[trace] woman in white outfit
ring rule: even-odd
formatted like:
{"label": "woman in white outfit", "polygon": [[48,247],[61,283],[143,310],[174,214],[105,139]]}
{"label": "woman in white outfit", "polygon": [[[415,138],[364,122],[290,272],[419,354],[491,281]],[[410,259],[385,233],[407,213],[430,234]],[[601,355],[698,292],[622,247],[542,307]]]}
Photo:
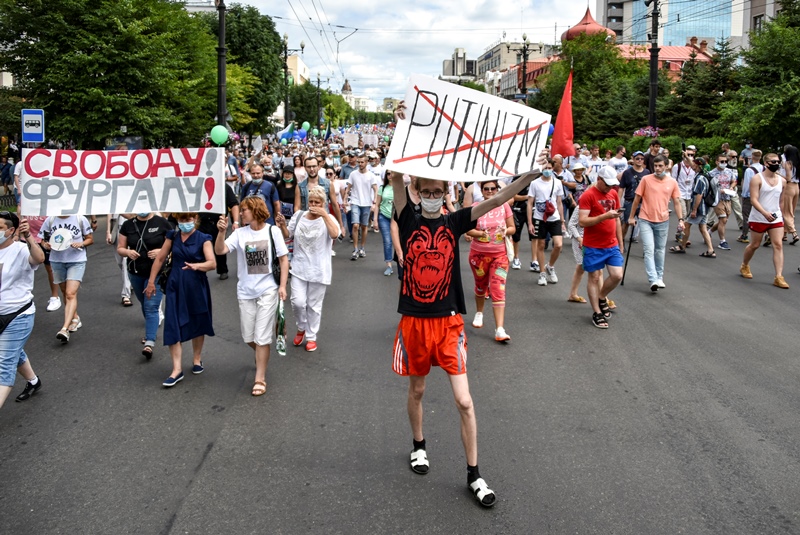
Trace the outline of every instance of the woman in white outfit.
{"label": "woman in white outfit", "polygon": [[290,238],[294,238],[294,254],[292,262],[291,300],[293,312],[297,325],[297,333],[293,342],[296,347],[306,341],[305,351],[315,351],[317,347],[316,339],[320,324],[323,301],[327,286],[331,284],[332,272],[331,254],[332,240],[340,235],[340,228],[334,216],[330,214],[326,205],[327,196],[323,187],[317,186],[310,189],[308,193],[308,210],[295,213],[288,226]]}
{"label": "woman in white outfit", "polygon": [[[240,205],[240,213],[244,226],[238,228],[225,240],[228,222],[226,215],[221,216],[216,226],[219,230],[214,247],[215,254],[224,255],[234,251],[237,255],[237,296],[239,303],[242,338],[255,352],[256,370],[252,396],[260,396],[266,393],[266,372],[270,354],[270,345],[274,340],[277,303],[286,299],[286,284],[288,276],[288,252],[282,232],[276,227],[265,222],[271,216],[264,201],[259,197],[252,196],[244,199]],[[276,281],[271,269],[273,257],[272,250],[278,256],[281,270],[280,281]],[[283,221],[281,214],[276,214],[276,219]]]}

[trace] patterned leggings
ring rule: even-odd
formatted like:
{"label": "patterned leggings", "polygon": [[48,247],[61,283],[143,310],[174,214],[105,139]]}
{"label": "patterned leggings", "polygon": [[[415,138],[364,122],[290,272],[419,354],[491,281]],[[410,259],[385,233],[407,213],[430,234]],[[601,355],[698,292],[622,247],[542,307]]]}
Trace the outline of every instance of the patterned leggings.
{"label": "patterned leggings", "polygon": [[469,262],[475,281],[475,295],[479,297],[486,297],[487,293],[491,298],[493,307],[505,307],[505,288],[509,265],[508,258],[504,248],[503,252],[493,253],[484,253],[471,250],[469,256]]}

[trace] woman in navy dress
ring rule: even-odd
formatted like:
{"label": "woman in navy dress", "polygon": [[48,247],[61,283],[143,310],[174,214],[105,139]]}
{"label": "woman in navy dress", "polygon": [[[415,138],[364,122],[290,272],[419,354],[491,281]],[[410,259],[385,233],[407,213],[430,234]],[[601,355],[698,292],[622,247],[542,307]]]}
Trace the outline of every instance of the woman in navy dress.
{"label": "woman in navy dress", "polygon": [[184,378],[182,370],[182,342],[192,340],[193,360],[192,374],[200,374],[204,371],[201,355],[205,335],[213,336],[212,313],[210,290],[206,273],[216,268],[216,263],[211,236],[197,230],[198,221],[197,214],[191,213],[173,214],[178,223],[178,229],[167,233],[166,240],[154,262],[145,293],[149,297],[156,293],[156,280],[169,253],[172,252],[172,267],[166,286],[165,298],[164,343],[169,347],[173,363],[172,373],[162,384],[166,387],[172,387]]}

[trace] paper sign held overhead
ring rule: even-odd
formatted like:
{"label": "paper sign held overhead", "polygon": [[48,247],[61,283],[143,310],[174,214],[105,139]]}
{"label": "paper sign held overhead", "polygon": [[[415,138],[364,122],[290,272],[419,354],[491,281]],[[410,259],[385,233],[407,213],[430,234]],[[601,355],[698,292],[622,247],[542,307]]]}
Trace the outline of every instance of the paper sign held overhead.
{"label": "paper sign held overhead", "polygon": [[535,169],[537,156],[545,147],[551,116],[529,107],[460,86],[421,75],[412,75],[405,96],[406,118],[398,122],[386,163],[388,169],[420,177],[457,181],[482,181],[513,176]]}
{"label": "paper sign held overhead", "polygon": [[21,213],[27,216],[44,216],[155,212],[200,212],[225,213],[224,198],[224,148],[87,151],[40,149],[22,150],[23,165],[21,175]]}

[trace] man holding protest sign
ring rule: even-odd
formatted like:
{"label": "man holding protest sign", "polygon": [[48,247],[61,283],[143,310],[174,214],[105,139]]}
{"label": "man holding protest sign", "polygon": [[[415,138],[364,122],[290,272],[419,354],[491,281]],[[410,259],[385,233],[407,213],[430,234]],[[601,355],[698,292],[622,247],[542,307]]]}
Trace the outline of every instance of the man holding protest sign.
{"label": "man holding protest sign", "polygon": [[[427,474],[429,467],[422,425],[423,417],[422,402],[427,374],[432,366],[439,366],[448,374],[461,420],[461,434],[467,460],[467,484],[483,507],[492,507],[496,502],[496,496],[480,475],[478,465],[476,416],[466,374],[467,344],[462,315],[467,312],[460,275],[459,237],[476,226],[477,218],[502,205],[527,186],[540,173],[528,172],[491,198],[470,207],[446,214],[442,213],[442,200],[447,189],[447,181],[420,177],[417,181],[422,211],[417,215],[408,201],[402,173],[392,171],[392,184],[394,192],[394,216],[398,226],[404,266],[398,309],[402,316],[397,330],[392,368],[395,373],[409,377],[407,408],[413,435],[413,449],[410,456],[410,468],[418,474]],[[403,100],[395,110],[395,120],[399,123],[406,120],[405,105]]]}

